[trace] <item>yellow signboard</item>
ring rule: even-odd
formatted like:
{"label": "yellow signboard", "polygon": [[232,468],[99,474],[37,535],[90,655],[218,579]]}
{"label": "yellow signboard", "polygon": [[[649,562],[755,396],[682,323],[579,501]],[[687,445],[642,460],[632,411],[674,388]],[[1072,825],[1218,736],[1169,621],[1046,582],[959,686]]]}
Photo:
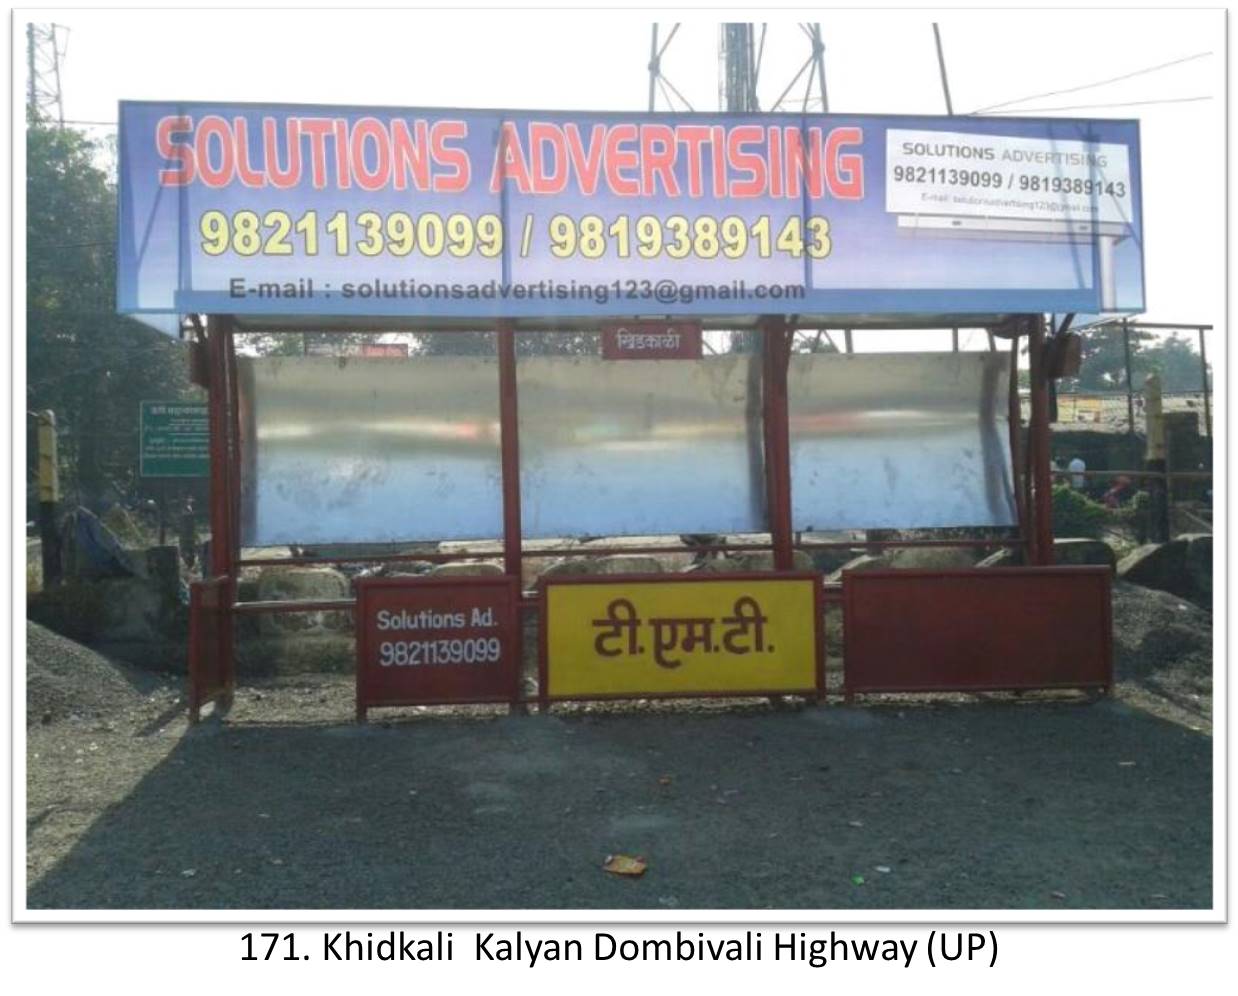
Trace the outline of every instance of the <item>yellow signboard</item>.
{"label": "yellow signboard", "polygon": [[705,694],[767,694],[821,691],[822,633],[818,575],[807,574],[690,576],[659,579],[576,579],[547,582],[544,597],[544,693],[548,699]]}

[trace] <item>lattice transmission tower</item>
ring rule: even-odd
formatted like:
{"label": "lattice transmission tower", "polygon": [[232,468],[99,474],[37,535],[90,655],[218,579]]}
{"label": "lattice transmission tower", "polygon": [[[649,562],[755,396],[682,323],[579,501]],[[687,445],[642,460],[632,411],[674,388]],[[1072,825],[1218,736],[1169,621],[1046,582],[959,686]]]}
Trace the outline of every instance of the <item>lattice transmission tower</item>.
{"label": "lattice transmission tower", "polygon": [[27,41],[27,69],[28,77],[27,100],[27,112],[28,118],[46,121],[54,121],[63,127],[64,120],[63,97],[61,82],[61,70],[67,50],[68,28],[62,25],[28,23],[26,27]]}

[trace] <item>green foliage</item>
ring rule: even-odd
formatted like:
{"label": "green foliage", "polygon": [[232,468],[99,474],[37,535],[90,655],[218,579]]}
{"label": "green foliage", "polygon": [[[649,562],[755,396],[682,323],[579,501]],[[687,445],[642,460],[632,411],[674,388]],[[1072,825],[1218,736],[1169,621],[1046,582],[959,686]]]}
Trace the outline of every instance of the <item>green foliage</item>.
{"label": "green foliage", "polygon": [[[517,334],[516,347],[518,356],[582,356],[597,355],[600,350],[600,334],[595,332],[557,332],[522,332]],[[436,356],[441,355],[494,357],[496,348],[494,333],[475,331],[420,333],[415,336],[412,351],[420,355]]]}
{"label": "green foliage", "polygon": [[[1163,391],[1196,391],[1202,389],[1202,375],[1199,353],[1191,338],[1174,334],[1152,347],[1143,349],[1140,356],[1141,366],[1148,372],[1156,371],[1160,375]],[[1135,382],[1140,383],[1137,373]],[[1209,371],[1209,382],[1211,382],[1211,371]]]}
{"label": "green foliage", "polygon": [[[1202,374],[1196,338],[1175,333],[1162,339],[1146,331],[1131,328],[1130,333],[1131,377],[1135,389],[1140,391],[1147,375],[1155,370],[1160,374],[1164,391],[1198,391],[1202,389]],[[1120,390],[1126,387],[1126,356],[1121,325],[1109,325],[1083,333],[1081,370],[1079,377],[1062,379],[1061,390],[1070,392]]]}
{"label": "green foliage", "polygon": [[1088,498],[1082,493],[1064,484],[1054,486],[1052,496],[1053,529],[1055,536],[1063,538],[1099,538],[1106,523],[1110,517],[1110,512],[1105,506]]}
{"label": "green foliage", "polygon": [[[115,314],[116,190],[97,160],[107,153],[77,130],[32,121],[27,128],[27,409],[56,412],[63,493],[66,501],[96,506],[100,500],[132,496],[138,488],[138,410],[140,399],[191,398],[183,346],[158,332]],[[28,480],[32,480],[37,453],[28,452]]]}

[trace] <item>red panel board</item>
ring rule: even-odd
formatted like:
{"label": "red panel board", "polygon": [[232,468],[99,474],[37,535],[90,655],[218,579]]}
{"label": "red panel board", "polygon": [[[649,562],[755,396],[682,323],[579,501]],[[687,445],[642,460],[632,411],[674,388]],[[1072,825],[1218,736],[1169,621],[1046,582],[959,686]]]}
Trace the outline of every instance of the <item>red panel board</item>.
{"label": "red panel board", "polygon": [[364,719],[367,708],[375,706],[492,702],[513,702],[517,700],[521,643],[517,612],[519,589],[515,578],[460,577],[456,578],[381,578],[357,580],[357,658],[356,695],[358,719]]}
{"label": "red panel board", "polygon": [[609,360],[642,359],[700,359],[702,354],[702,327],[698,322],[634,321],[602,325],[602,358]]}
{"label": "red panel board", "polygon": [[968,691],[1068,687],[1109,687],[1112,683],[1111,571],[1106,567],[1067,566],[952,570],[883,570],[844,574],[844,686],[846,693],[909,691]]}

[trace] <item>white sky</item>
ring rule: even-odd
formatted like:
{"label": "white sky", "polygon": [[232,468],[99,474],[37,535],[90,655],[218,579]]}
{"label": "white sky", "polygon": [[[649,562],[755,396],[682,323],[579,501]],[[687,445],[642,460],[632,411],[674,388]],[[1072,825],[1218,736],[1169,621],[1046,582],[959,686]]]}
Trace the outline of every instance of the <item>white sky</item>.
{"label": "white sky", "polygon": [[[1071,107],[1062,116],[1135,117],[1141,120],[1148,321],[1220,324],[1224,317],[1225,199],[1225,11],[1048,10],[1038,11],[955,11],[922,10],[759,13],[770,20],[759,93],[762,108],[770,107],[809,54],[807,40],[794,23],[800,17],[821,16],[831,111],[944,113],[931,25],[940,23],[956,114],[1048,91],[1072,88],[1202,53],[1204,57],[1104,86],[1013,104],[1012,109],[1052,116],[1045,108]],[[70,29],[62,79],[66,119],[114,122],[119,99],[239,100],[437,106],[638,110],[647,102],[651,12],[584,14],[569,12],[211,11],[73,11],[15,15],[15,95],[23,93],[25,20],[54,21]],[[664,72],[698,111],[718,108],[717,14],[659,12],[663,39],[675,19],[685,20],[662,61]],[[925,338],[875,332],[889,348],[926,348]],[[1092,106],[1196,97],[1207,100],[1134,106]],[[732,12],[730,19],[759,16]]]}

